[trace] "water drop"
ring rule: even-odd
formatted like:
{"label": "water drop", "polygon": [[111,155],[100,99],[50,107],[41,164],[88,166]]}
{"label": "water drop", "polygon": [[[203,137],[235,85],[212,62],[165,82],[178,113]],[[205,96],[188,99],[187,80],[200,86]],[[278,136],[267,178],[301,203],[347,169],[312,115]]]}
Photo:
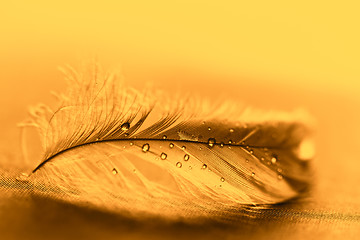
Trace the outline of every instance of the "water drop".
{"label": "water drop", "polygon": [[167,136],[165,135],[164,134],[163,139],[167,139]]}
{"label": "water drop", "polygon": [[179,169],[180,168],[182,167],[182,163],[181,162],[177,162],[176,165]]}
{"label": "water drop", "polygon": [[252,150],[249,151],[251,155],[252,154],[255,152]]}
{"label": "water drop", "polygon": [[97,141],[99,141],[99,138],[94,139]]}
{"label": "water drop", "polygon": [[136,169],[133,169],[133,172],[136,173]]}
{"label": "water drop", "polygon": [[118,172],[116,168],[113,168],[112,171],[113,176],[114,175],[118,174]]}
{"label": "water drop", "polygon": [[208,140],[208,144],[211,148],[212,147],[215,145],[216,141],[214,138],[209,138]]}
{"label": "water drop", "polygon": [[235,130],[231,128],[229,131],[231,132],[229,133],[233,133],[234,131]]}
{"label": "water drop", "polygon": [[174,146],[173,142],[172,144],[171,142],[169,145],[170,148],[173,148]]}
{"label": "water drop", "polygon": [[127,121],[125,124],[124,122],[121,126],[121,130],[124,131],[128,131],[130,127],[130,125]]}
{"label": "water drop", "polygon": [[221,149],[223,146],[224,148],[224,143],[222,141],[220,144]]}
{"label": "water drop", "polygon": [[130,142],[130,146],[133,146],[135,144],[132,142]]}
{"label": "water drop", "polygon": [[253,178],[255,175],[255,173],[253,171],[251,175]]}
{"label": "water drop", "polygon": [[280,174],[283,170],[281,168],[278,168],[277,170]]}
{"label": "water drop", "polygon": [[282,180],[283,178],[283,176],[279,174],[278,177],[279,180]]}
{"label": "water drop", "polygon": [[187,148],[184,146],[182,146],[181,149],[184,150]]}
{"label": "water drop", "polygon": [[225,182],[225,180],[222,176],[220,180],[223,182]]}
{"label": "water drop", "polygon": [[150,147],[151,146],[147,143],[142,146],[142,151],[145,152],[149,151]]}
{"label": "water drop", "polygon": [[202,147],[200,145],[199,150],[202,150]]}
{"label": "water drop", "polygon": [[228,143],[231,144],[234,142],[231,140],[229,140]]}
{"label": "water drop", "polygon": [[123,149],[127,148],[125,147],[127,146],[123,146]]}
{"label": "water drop", "polygon": [[185,154],[184,157],[184,161],[188,161],[190,157],[188,154]]}
{"label": "water drop", "polygon": [[164,153],[161,153],[160,157],[163,161],[164,160],[167,158],[167,154],[163,152]]}
{"label": "water drop", "polygon": [[205,165],[204,163],[202,166],[202,169],[206,169],[207,167],[206,163]]}
{"label": "water drop", "polygon": [[261,161],[264,161],[265,160],[264,157],[261,157]]}
{"label": "water drop", "polygon": [[192,166],[189,166],[190,171],[192,168]]}
{"label": "water drop", "polygon": [[130,135],[127,133],[125,133],[124,136],[127,137]]}
{"label": "water drop", "polygon": [[271,159],[271,163],[274,164],[277,162],[277,159],[274,155]]}
{"label": "water drop", "polygon": [[208,130],[211,131],[211,127],[208,127]]}

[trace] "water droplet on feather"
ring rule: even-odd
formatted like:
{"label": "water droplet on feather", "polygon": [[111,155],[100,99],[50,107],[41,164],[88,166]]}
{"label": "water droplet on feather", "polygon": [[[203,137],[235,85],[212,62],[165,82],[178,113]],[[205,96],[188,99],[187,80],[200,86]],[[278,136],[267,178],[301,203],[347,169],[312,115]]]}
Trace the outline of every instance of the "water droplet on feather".
{"label": "water droplet on feather", "polygon": [[164,153],[161,153],[160,157],[163,161],[164,160],[167,158],[167,154],[163,152]]}
{"label": "water droplet on feather", "polygon": [[112,171],[113,176],[114,175],[118,174],[118,172],[116,168],[113,168]]}
{"label": "water droplet on feather", "polygon": [[145,152],[149,151],[150,147],[151,146],[147,143],[142,146],[142,151]]}
{"label": "water droplet on feather", "polygon": [[128,131],[130,127],[130,125],[127,121],[125,124],[124,122],[121,126],[121,130],[126,131]]}
{"label": "water droplet on feather", "polygon": [[209,138],[208,140],[208,144],[211,148],[212,147],[215,145],[216,141],[214,138]]}

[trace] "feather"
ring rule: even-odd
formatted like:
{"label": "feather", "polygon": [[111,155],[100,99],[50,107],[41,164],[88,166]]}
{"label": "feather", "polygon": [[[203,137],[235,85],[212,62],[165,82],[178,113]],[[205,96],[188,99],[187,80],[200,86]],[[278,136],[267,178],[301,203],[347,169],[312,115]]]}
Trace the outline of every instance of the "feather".
{"label": "feather", "polygon": [[126,212],[134,216],[142,216],[146,214],[161,216],[168,218],[179,218],[194,219],[200,217],[214,218],[223,217],[248,205],[258,206],[283,202],[295,197],[307,189],[311,176],[308,159],[302,159],[298,149],[309,134],[309,117],[302,111],[295,111],[291,113],[256,111],[234,102],[226,101],[216,103],[187,96],[171,96],[159,91],[151,90],[140,92],[125,86],[121,75],[104,73],[99,65],[95,64],[80,73],[69,67],[65,70],[69,88],[65,94],[58,95],[60,106],[54,110],[47,106],[40,105],[32,109],[27,124],[36,127],[39,133],[44,151],[43,157],[27,179],[35,186],[36,192],[77,204],[91,206],[114,212]]}

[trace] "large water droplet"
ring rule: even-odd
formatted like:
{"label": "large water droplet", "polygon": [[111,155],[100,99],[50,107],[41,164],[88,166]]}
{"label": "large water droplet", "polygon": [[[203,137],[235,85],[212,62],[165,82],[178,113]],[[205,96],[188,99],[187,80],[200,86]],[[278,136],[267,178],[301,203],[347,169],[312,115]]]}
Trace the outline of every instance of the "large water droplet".
{"label": "large water droplet", "polygon": [[181,162],[177,162],[176,165],[179,169],[180,168],[182,167],[182,163]]}
{"label": "large water droplet", "polygon": [[215,145],[216,141],[214,138],[209,138],[208,140],[208,144],[211,148],[212,147]]}
{"label": "large water droplet", "polygon": [[124,122],[121,126],[121,130],[124,131],[128,131],[130,127],[130,125],[127,121],[125,124]]}
{"label": "large water droplet", "polygon": [[164,134],[163,139],[167,139],[167,136],[165,135]]}
{"label": "large water droplet", "polygon": [[118,174],[118,172],[116,168],[113,168],[112,171],[113,176],[114,175]]}
{"label": "large water droplet", "polygon": [[161,153],[160,157],[163,161],[164,160],[167,158],[167,154],[163,152],[164,153]]}
{"label": "large water droplet", "polygon": [[208,127],[208,130],[211,131],[211,127]]}
{"label": "large water droplet", "polygon": [[149,151],[150,147],[151,146],[147,143],[142,146],[142,151],[145,152]]}
{"label": "large water droplet", "polygon": [[188,154],[185,154],[184,157],[184,161],[188,161],[190,157]]}
{"label": "large water droplet", "polygon": [[174,146],[173,142],[172,144],[171,142],[169,145],[170,148],[173,148]]}
{"label": "large water droplet", "polygon": [[228,143],[231,144],[234,142],[231,140],[229,140]]}
{"label": "large water droplet", "polygon": [[271,159],[271,163],[274,164],[277,162],[277,159],[274,155]]}
{"label": "large water droplet", "polygon": [[205,165],[204,163],[202,166],[202,169],[206,169],[207,167],[206,163]]}
{"label": "large water droplet", "polygon": [[225,182],[225,178],[221,177],[220,181],[221,180],[223,182]]}

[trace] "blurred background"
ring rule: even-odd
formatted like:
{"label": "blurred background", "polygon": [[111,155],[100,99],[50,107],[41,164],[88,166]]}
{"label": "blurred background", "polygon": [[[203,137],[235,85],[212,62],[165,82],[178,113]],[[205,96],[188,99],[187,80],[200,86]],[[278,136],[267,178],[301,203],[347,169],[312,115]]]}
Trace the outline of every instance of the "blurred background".
{"label": "blurred background", "polygon": [[[324,237],[343,236],[351,238],[359,233],[360,205],[360,164],[359,160],[360,136],[360,73],[359,69],[360,57],[359,11],[360,5],[358,1],[268,1],[105,1],[33,1],[8,1],[0,4],[0,122],[1,126],[0,151],[0,167],[6,169],[12,165],[19,167],[19,133],[16,124],[26,118],[28,106],[41,102],[50,103],[54,101],[49,91],[64,91],[66,86],[58,67],[67,64],[78,67],[86,60],[95,58],[107,69],[122,69],[128,85],[143,89],[149,82],[156,88],[174,92],[180,91],[214,99],[228,98],[258,108],[267,109],[290,110],[300,107],[307,109],[317,121],[315,137],[317,153],[314,165],[316,172],[316,188],[308,210],[321,214],[316,218],[320,225],[316,228],[302,227],[294,229],[294,238],[302,239],[305,232],[310,236]],[[11,219],[27,224],[22,215],[13,213]],[[83,217],[78,217],[85,225],[89,216]],[[4,211],[5,216],[10,217],[10,210]]]}

